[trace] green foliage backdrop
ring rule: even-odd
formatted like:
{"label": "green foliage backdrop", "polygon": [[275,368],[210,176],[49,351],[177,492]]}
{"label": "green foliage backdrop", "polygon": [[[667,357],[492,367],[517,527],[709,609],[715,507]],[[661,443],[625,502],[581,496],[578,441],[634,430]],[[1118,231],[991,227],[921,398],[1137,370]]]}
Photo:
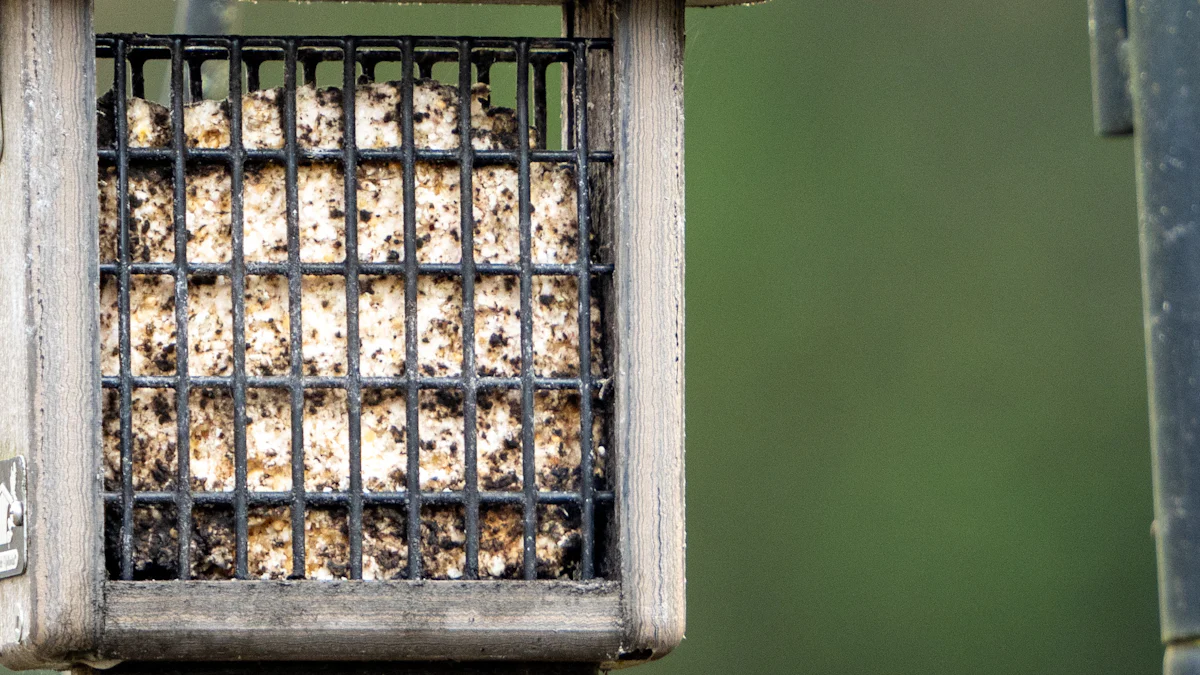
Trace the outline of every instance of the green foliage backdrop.
{"label": "green foliage backdrop", "polygon": [[[688,442],[689,632],[683,647],[643,673],[977,673],[1153,673],[1159,664],[1134,186],[1130,143],[1091,136],[1085,2],[947,0],[865,3],[776,0],[761,7],[688,12]],[[556,34],[559,20],[554,9],[260,4],[245,7],[241,29],[248,33]],[[170,30],[173,5],[162,0],[97,0],[97,30]]]}

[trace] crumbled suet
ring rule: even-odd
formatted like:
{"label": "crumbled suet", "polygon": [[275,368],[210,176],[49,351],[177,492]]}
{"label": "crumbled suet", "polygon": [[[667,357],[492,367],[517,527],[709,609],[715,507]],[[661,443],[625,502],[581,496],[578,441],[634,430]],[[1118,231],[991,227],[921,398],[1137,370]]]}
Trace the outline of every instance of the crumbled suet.
{"label": "crumbled suet", "polygon": [[[404,175],[398,162],[359,161],[356,177],[358,253],[362,263],[404,261]],[[314,162],[298,166],[296,189],[301,262],[337,263],[345,260],[345,177],[339,164]],[[574,377],[579,375],[578,286],[571,276],[534,276],[532,284],[533,373],[539,377]],[[404,276],[361,275],[358,298],[361,376],[406,375]],[[188,451],[192,491],[234,490],[234,403],[228,390],[193,387],[189,394]],[[187,360],[192,376],[233,375],[233,297],[230,277],[191,275],[187,281]],[[175,282],[170,275],[133,275],[130,285],[131,375],[172,376],[176,369]],[[520,284],[517,276],[478,275],[475,284],[475,355],[481,376],[516,377],[521,365]],[[407,417],[404,391],[362,390],[361,461],[364,491],[403,491],[407,478]],[[228,263],[233,253],[231,175],[226,165],[189,165],[184,183],[187,260],[194,263]],[[462,257],[459,166],[418,161],[414,169],[417,262],[458,264]],[[311,389],[304,392],[304,490],[345,491],[350,488],[347,396],[341,389]],[[291,491],[291,411],[287,389],[248,389],[246,393],[247,490]],[[306,276],[301,279],[302,373],[307,376],[347,376],[346,287],[342,276]],[[532,263],[576,263],[578,236],[574,174],[569,165],[535,162],[530,166]],[[480,166],[471,171],[475,263],[520,263],[518,170],[511,166]],[[462,365],[462,284],[457,276],[421,275],[417,285],[418,375],[460,377]],[[133,488],[138,491],[174,490],[178,464],[176,403],[174,389],[133,389]],[[534,401],[536,479],[539,490],[579,490],[581,420],[578,392],[538,391]],[[290,371],[288,278],[277,275],[245,276],[245,363],[248,376],[287,375]],[[128,169],[130,262],[173,262],[175,257],[174,192],[171,167],[136,163]],[[421,490],[464,490],[464,411],[461,393],[423,390],[418,401]],[[520,492],[522,485],[520,394],[516,391],[480,391],[476,419],[479,489]],[[285,170],[278,164],[249,162],[243,178],[243,251],[246,262],[283,262],[288,260]],[[137,578],[175,577],[179,537],[173,507],[140,504],[134,511],[134,565]],[[408,568],[405,512],[368,506],[363,517],[363,576],[367,579],[403,578]],[[287,578],[292,572],[291,522],[287,507],[250,508],[247,563],[251,578]],[[309,507],[304,519],[306,577],[324,579],[348,577],[349,536],[346,512]],[[426,507],[422,513],[422,561],[428,578],[459,578],[466,567],[463,507]],[[232,513],[211,507],[195,507],[189,568],[194,579],[231,578],[236,550]],[[362,150],[402,146],[401,88],[394,82],[362,85],[355,92],[356,142]],[[458,92],[432,80],[417,80],[413,94],[415,147],[453,150],[459,145]],[[481,508],[480,576],[518,577],[522,563],[522,511],[519,506]],[[303,149],[342,149],[342,91],[306,86],[296,89],[297,145]],[[537,549],[539,576],[568,576],[578,552],[578,519],[563,506],[538,506]],[[242,144],[247,149],[283,149],[283,89],[248,92],[241,100]],[[516,149],[519,137],[514,112],[489,106],[486,85],[472,90],[471,141],[476,150]],[[224,148],[230,144],[231,102],[206,100],[183,107],[184,142],[191,148]],[[127,106],[129,147],[171,147],[170,110],[149,101],[131,98]],[[118,260],[119,210],[116,168],[107,165],[99,173],[101,263]],[[101,281],[102,374],[120,374],[117,278],[107,274]],[[120,490],[119,394],[104,391],[104,462],[106,490]],[[112,94],[99,100],[98,124],[101,147],[115,143]],[[592,372],[602,372],[598,303],[591,303]],[[597,415],[593,427],[596,476],[604,476],[603,423]],[[114,553],[119,520],[110,512],[110,561]]]}

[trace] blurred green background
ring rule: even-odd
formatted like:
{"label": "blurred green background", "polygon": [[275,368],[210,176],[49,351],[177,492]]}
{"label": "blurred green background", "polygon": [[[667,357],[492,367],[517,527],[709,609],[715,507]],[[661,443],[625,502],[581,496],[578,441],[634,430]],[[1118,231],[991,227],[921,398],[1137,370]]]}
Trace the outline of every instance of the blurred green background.
{"label": "blurred green background", "polygon": [[[952,0],[862,3],[775,0],[761,7],[689,11],[687,22],[688,351],[688,638],[675,654],[637,671],[649,675],[684,673],[1154,673],[1162,668],[1158,636],[1133,166],[1130,142],[1098,140],[1091,133],[1085,2]],[[240,26],[244,33],[558,34],[558,12],[547,8],[396,7],[378,4],[281,5],[245,5]],[[97,0],[97,30],[170,31],[175,6],[162,0]]]}

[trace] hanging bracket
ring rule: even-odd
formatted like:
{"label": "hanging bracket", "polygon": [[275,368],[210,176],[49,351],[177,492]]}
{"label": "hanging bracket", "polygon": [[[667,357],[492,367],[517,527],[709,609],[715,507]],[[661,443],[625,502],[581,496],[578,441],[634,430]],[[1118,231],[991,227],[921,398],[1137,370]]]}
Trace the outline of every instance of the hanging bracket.
{"label": "hanging bracket", "polygon": [[1130,91],[1127,49],[1128,31],[1125,0],[1088,0],[1094,127],[1097,134],[1103,136],[1122,136],[1131,134],[1133,130],[1133,112]]}

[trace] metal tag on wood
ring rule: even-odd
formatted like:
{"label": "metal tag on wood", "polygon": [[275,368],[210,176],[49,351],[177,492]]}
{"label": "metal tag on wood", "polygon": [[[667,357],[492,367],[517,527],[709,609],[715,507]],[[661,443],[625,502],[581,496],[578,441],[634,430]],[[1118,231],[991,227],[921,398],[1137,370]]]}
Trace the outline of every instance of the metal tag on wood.
{"label": "metal tag on wood", "polygon": [[26,568],[26,533],[25,520],[26,470],[24,457],[20,456],[0,461],[0,579],[16,576],[23,574]]}

